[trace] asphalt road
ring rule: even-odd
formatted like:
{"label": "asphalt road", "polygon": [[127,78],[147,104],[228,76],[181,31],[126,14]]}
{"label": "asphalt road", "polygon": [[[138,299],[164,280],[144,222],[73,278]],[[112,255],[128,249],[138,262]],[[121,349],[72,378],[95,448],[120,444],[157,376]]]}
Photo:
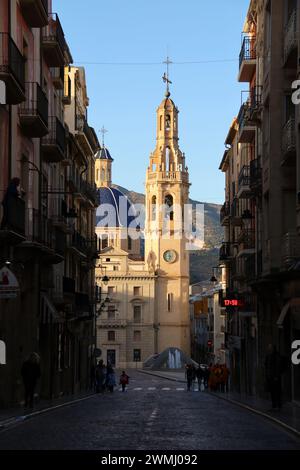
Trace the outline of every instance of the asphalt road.
{"label": "asphalt road", "polygon": [[182,384],[132,371],[128,392],[122,393],[118,387],[113,394],[107,393],[95,396],[90,399],[37,416],[5,430],[0,433],[0,450],[7,450],[178,450],[300,450],[300,440],[263,418],[208,394],[199,392],[187,392]]}

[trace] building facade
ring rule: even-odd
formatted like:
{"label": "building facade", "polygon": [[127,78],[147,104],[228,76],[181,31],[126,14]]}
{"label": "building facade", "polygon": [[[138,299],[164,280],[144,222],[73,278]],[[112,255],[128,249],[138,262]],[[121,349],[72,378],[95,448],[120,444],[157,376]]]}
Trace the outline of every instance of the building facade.
{"label": "building facade", "polygon": [[221,212],[221,222],[226,231],[225,241],[220,254],[221,263],[227,268],[227,299],[238,298],[241,306],[228,309],[227,332],[226,337],[233,374],[232,383],[236,389],[247,393],[265,395],[264,361],[269,344],[274,344],[287,360],[287,366],[283,376],[283,388],[286,399],[299,400],[300,387],[299,370],[290,363],[292,341],[300,335],[299,294],[299,261],[300,257],[299,210],[299,108],[292,100],[293,82],[298,78],[300,4],[297,0],[251,1],[244,26],[243,42],[240,55],[239,81],[249,85],[249,92],[236,119],[232,123],[226,142],[227,146],[220,168],[226,175],[226,201]]}
{"label": "building facade", "polygon": [[97,344],[103,354],[103,359],[114,364],[118,367],[141,367],[148,358],[171,347],[180,349],[186,354],[190,355],[189,282],[189,255],[183,230],[184,205],[188,202],[189,186],[188,171],[185,165],[185,158],[178,146],[178,111],[168,92],[157,111],[157,147],[151,155],[146,177],[145,238],[145,254],[141,249],[140,225],[134,224],[137,213],[128,199],[117,189],[111,186],[111,173],[112,159],[108,150],[103,147],[96,158],[96,181],[100,191],[100,205],[97,211],[96,228],[100,251],[100,263],[96,273],[97,284],[101,292],[102,302],[107,296],[108,302],[99,312],[97,334]]}
{"label": "building facade", "polygon": [[[0,105],[0,197],[6,201],[0,208],[1,227],[0,232],[0,268],[5,265],[17,279],[19,290],[17,298],[5,298],[0,287],[0,338],[6,345],[6,364],[0,367],[0,406],[21,402],[23,393],[20,371],[22,363],[33,350],[40,355],[42,372],[39,394],[44,397],[53,397],[87,388],[90,384],[90,371],[95,334],[94,325],[93,258],[95,254],[94,215],[97,204],[94,182],[94,155],[99,147],[96,135],[83,119],[75,127],[67,107],[76,101],[81,104],[80,112],[76,109],[76,116],[86,116],[85,83],[83,71],[69,67],[72,59],[58,15],[52,12],[52,1],[13,0],[0,2],[0,78],[5,84],[7,105]],[[72,175],[78,171],[76,191],[71,185]],[[75,80],[79,87],[83,91],[75,91]]]}

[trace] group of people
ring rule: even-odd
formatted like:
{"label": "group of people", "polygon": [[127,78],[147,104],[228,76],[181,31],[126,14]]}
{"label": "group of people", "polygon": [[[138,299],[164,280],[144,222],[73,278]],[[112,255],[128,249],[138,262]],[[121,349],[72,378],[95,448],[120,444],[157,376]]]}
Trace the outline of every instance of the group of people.
{"label": "group of people", "polygon": [[203,391],[208,388],[211,391],[219,391],[224,392],[228,390],[228,386],[229,370],[225,364],[210,364],[210,366],[202,365],[196,367],[192,364],[186,364],[186,372],[187,390],[190,391],[193,387],[196,382],[198,382],[198,391]]}
{"label": "group of people", "polygon": [[[114,388],[117,384],[116,379],[115,372],[111,364],[108,362],[107,367],[101,359],[96,366],[96,367],[92,369],[92,379],[94,387],[96,393],[102,393],[107,390],[113,394]],[[127,386],[129,382],[129,377],[124,370],[120,377],[119,383],[122,387],[122,392],[125,392]]]}
{"label": "group of people", "polygon": [[191,390],[196,381],[198,382],[198,391],[203,391],[208,387],[209,375],[209,369],[206,367],[200,366],[197,368],[192,364],[187,364],[186,366],[186,370],[185,375],[186,373],[187,389],[188,391],[192,391]]}
{"label": "group of people", "polygon": [[226,364],[210,364],[209,369],[209,376],[208,387],[210,391],[218,391],[223,392],[228,391],[228,381],[230,372]]}

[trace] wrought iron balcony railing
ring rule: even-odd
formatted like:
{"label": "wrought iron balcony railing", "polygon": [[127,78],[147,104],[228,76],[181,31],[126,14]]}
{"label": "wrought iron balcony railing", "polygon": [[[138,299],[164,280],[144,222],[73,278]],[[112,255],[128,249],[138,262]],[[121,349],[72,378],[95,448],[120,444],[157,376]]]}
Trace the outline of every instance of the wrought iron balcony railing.
{"label": "wrought iron balcony railing", "polygon": [[14,41],[8,33],[0,33],[0,80],[2,80],[6,83],[7,99],[8,104],[18,104],[25,100],[25,60]]}
{"label": "wrought iron balcony railing", "polygon": [[223,224],[230,215],[230,204],[229,202],[225,202],[220,211],[220,223]]}
{"label": "wrought iron balcony railing", "polygon": [[20,123],[21,123],[24,133],[30,137],[44,137],[48,132],[48,100],[45,94],[39,84],[35,82],[26,82],[25,87],[26,101],[21,104],[19,108]]}
{"label": "wrought iron balcony railing", "polygon": [[298,35],[297,14],[297,10],[294,10],[291,14],[288,21],[284,31],[284,63],[286,63],[287,62],[292,51],[297,49],[298,41]]}

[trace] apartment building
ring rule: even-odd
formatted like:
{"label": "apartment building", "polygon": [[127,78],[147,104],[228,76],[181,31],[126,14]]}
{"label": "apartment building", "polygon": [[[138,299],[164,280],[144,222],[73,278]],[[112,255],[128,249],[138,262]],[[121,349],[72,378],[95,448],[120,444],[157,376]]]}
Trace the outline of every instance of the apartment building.
{"label": "apartment building", "polygon": [[[94,156],[99,147],[97,137],[86,121],[87,98],[84,71],[70,66],[72,58],[58,15],[52,12],[52,1],[13,0],[9,2],[0,0],[0,80],[5,83],[7,105],[0,105],[0,193],[1,201],[8,194],[5,205],[0,208],[1,227],[0,232],[0,270],[3,265],[17,282],[15,297],[6,297],[0,287],[0,339],[4,342],[6,351],[6,364],[0,367],[0,406],[21,402],[23,393],[20,372],[22,363],[32,351],[40,354],[42,374],[39,393],[42,397],[53,397],[90,387],[90,370],[94,345],[94,260],[95,254],[94,223],[95,208],[98,203],[94,183]],[[75,102],[73,115],[69,110]],[[76,184],[72,186],[76,174]]]}
{"label": "apartment building", "polygon": [[273,343],[287,359],[287,367],[283,377],[285,399],[299,400],[300,392],[299,370],[290,364],[291,342],[300,336],[300,316],[299,312],[300,280],[299,262],[300,256],[299,213],[299,107],[294,105],[292,99],[292,82],[298,78],[299,56],[300,4],[297,0],[277,1],[252,0],[250,4],[243,30],[243,40],[240,54],[238,80],[249,87],[248,96],[243,102],[237,117],[233,120],[225,143],[227,147],[219,167],[226,174],[226,200],[221,212],[221,222],[225,229],[225,241],[220,252],[220,262],[227,270],[227,324],[226,340],[232,371],[232,384],[235,389],[247,393],[265,395],[264,361],[268,345]]}

